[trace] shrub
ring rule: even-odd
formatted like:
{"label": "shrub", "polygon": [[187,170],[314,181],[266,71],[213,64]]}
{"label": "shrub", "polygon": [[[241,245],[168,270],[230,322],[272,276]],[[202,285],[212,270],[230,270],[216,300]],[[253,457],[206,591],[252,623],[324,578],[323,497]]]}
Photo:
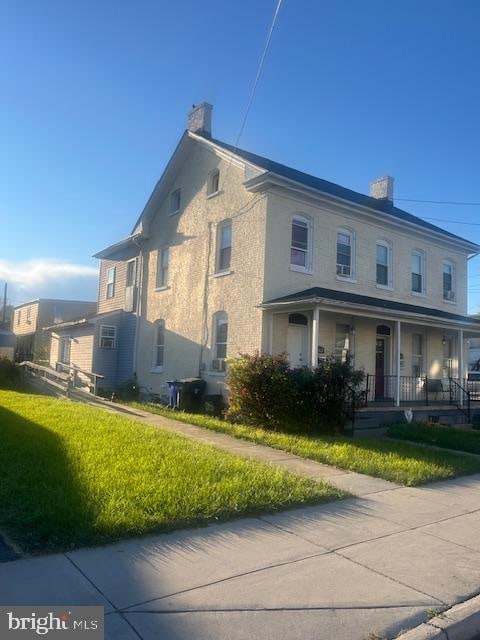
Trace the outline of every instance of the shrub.
{"label": "shrub", "polygon": [[19,366],[6,357],[0,357],[0,388],[9,389],[18,388],[22,383],[23,379],[22,372]]}
{"label": "shrub", "polygon": [[255,356],[243,355],[229,362],[228,381],[230,392],[230,407],[227,413],[227,419],[272,429],[282,429],[292,431],[334,433],[341,431],[351,414],[352,400],[364,378],[364,372],[354,369],[350,360],[341,363],[331,358],[325,360],[318,368],[313,371],[306,368],[290,369],[286,355],[273,356],[256,354]]}
{"label": "shrub", "polygon": [[228,372],[228,383],[230,395],[230,405],[226,414],[227,419],[270,429],[276,429],[286,426],[295,398],[295,391],[292,387],[289,365],[285,354],[274,356],[257,353],[253,355],[245,354],[229,361]]}

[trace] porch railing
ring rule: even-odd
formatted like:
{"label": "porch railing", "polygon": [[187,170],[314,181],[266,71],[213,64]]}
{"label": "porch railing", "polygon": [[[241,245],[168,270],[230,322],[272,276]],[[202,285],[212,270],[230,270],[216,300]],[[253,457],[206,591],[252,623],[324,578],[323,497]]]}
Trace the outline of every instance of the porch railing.
{"label": "porch railing", "polygon": [[[453,405],[457,403],[463,405],[467,400],[467,394],[469,402],[480,401],[480,381],[467,381],[457,378],[436,378],[425,376],[400,376],[399,390],[400,394],[400,405],[411,404],[421,404],[426,406],[438,404],[448,404]],[[397,376],[393,375],[378,376],[373,374],[367,374],[363,394],[363,407],[373,402],[393,405],[397,399]]]}
{"label": "porch railing", "polygon": [[466,417],[469,423],[471,419],[471,392],[456,380],[450,378],[451,385],[450,388],[450,404],[456,406]]}

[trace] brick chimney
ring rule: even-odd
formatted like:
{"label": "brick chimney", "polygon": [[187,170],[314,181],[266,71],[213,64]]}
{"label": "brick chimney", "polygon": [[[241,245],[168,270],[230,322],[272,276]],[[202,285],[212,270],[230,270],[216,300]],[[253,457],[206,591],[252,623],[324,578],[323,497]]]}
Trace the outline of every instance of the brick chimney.
{"label": "brick chimney", "polygon": [[194,133],[207,137],[211,137],[211,127],[212,105],[206,102],[203,102],[198,105],[193,105],[188,117],[188,130]]}
{"label": "brick chimney", "polygon": [[394,178],[390,176],[385,176],[374,180],[370,182],[370,196],[377,199],[388,200],[393,202],[393,196]]}

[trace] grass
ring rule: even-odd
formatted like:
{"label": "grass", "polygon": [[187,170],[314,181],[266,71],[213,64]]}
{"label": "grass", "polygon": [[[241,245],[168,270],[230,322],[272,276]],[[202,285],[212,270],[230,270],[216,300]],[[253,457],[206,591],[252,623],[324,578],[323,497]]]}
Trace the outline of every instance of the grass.
{"label": "grass", "polygon": [[388,431],[388,435],[394,438],[428,444],[434,445],[438,447],[462,451],[475,454],[480,454],[480,432],[462,430],[449,427],[436,426],[417,423],[391,425]]}
{"label": "grass", "polygon": [[328,436],[314,437],[278,432],[231,423],[204,415],[175,412],[155,404],[129,403],[132,406],[183,422],[192,424],[236,437],[293,453],[299,456],[341,468],[381,478],[405,485],[412,486],[432,481],[480,472],[480,461],[451,453],[416,446],[409,443],[395,442],[384,439],[365,438],[355,439]]}
{"label": "grass", "polygon": [[282,469],[241,458],[114,414],[77,403],[26,393],[0,390],[0,529],[25,551],[32,552],[69,549],[81,546],[99,544],[122,538],[226,519],[236,516],[268,511],[301,504],[342,498],[346,494],[324,483],[297,476]]}

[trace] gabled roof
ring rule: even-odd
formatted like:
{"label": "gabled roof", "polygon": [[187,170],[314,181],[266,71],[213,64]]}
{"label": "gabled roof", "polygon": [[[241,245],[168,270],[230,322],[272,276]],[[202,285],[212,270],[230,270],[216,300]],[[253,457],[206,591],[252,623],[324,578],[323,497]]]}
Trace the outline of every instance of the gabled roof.
{"label": "gabled roof", "polygon": [[375,297],[319,287],[315,287],[293,293],[289,295],[273,299],[262,303],[262,306],[267,307],[286,305],[290,303],[297,303],[306,302],[310,303],[321,302],[329,302],[344,303],[367,306],[379,309],[397,312],[417,314],[434,317],[459,322],[465,322],[477,325],[480,330],[480,318],[477,316],[466,316],[448,312],[437,309],[393,301]]}
{"label": "gabled roof", "polygon": [[220,140],[209,138],[212,143],[267,171],[313,189],[353,203],[370,208],[404,221],[415,224],[424,228],[444,235],[459,241],[473,243],[428,222],[395,206],[392,202],[386,199],[378,199],[352,190],[342,186],[303,172],[256,154],[235,147]]}

